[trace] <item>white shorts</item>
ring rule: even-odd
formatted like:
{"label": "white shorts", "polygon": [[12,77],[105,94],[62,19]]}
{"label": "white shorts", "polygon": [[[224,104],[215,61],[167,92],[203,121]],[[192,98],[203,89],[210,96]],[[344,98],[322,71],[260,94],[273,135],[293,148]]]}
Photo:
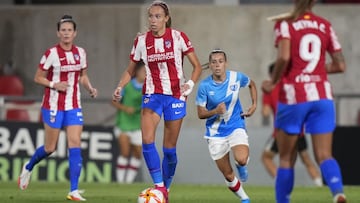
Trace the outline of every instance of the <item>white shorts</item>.
{"label": "white shorts", "polygon": [[225,156],[230,151],[232,147],[239,145],[244,145],[249,146],[248,137],[248,136],[245,130],[241,128],[234,130],[229,136],[221,138],[215,138],[207,139],[210,155],[213,160],[218,160]]}
{"label": "white shorts", "polygon": [[130,143],[137,146],[141,146],[142,144],[142,136],[141,129],[132,131],[120,131],[122,130],[117,127],[114,127],[114,134],[116,138],[118,138],[120,134],[128,136],[130,139]]}

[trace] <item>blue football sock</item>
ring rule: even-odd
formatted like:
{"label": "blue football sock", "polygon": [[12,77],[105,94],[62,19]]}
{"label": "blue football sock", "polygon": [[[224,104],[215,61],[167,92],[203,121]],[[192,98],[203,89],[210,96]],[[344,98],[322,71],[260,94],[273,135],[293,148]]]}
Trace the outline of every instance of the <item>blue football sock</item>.
{"label": "blue football sock", "polygon": [[321,172],[324,178],[326,183],[330,189],[333,195],[335,195],[339,193],[343,193],[343,188],[342,177],[339,165],[335,159],[329,159],[324,161],[320,164],[320,166]]}
{"label": "blue football sock", "polygon": [[80,176],[82,165],[82,159],[81,152],[81,148],[69,148],[69,164],[70,182],[70,191],[73,191],[78,189],[79,178]]}
{"label": "blue football sock", "polygon": [[143,151],[144,160],[145,160],[147,167],[152,178],[154,184],[158,184],[163,183],[163,181],[160,164],[160,159],[159,155],[155,146],[155,144],[154,142],[149,144],[144,144],[142,145]]}
{"label": "blue football sock", "polygon": [[163,164],[162,162],[163,177],[164,183],[166,187],[166,188],[170,188],[170,187],[173,177],[174,176],[177,163],[177,159],[176,148],[163,148],[164,155]]}
{"label": "blue football sock", "polygon": [[278,168],[277,173],[275,184],[276,192],[276,199],[277,203],[289,203],[290,201],[290,195],[293,189],[294,183],[294,169],[292,168]]}
{"label": "blue football sock", "polygon": [[29,161],[29,163],[24,167],[30,171],[32,170],[35,165],[43,159],[49,156],[52,153],[47,153],[44,148],[44,146],[39,146],[41,147],[37,148],[34,154]]}

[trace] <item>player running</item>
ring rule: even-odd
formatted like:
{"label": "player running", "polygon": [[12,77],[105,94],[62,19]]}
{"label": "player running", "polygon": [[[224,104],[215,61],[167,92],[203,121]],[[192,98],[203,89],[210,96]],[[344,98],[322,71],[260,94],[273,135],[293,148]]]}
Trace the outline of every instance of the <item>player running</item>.
{"label": "player running", "polygon": [[[307,148],[307,142],[304,133],[301,133],[297,141],[297,150],[300,158],[302,162],[306,168],[308,173],[316,186],[323,186],[321,175],[317,169],[315,164],[310,157]],[[276,129],[274,129],[272,134],[266,143],[265,147],[262,154],[262,160],[263,164],[270,175],[274,178],[276,177],[277,166],[275,164],[273,160],[278,153],[278,149],[275,137],[276,135]],[[277,85],[272,91],[268,93],[263,91],[262,110],[261,112],[264,118],[269,117],[276,114],[279,95],[279,85]],[[274,66],[273,62],[269,67],[269,75],[271,76],[273,72]]]}
{"label": "player running", "polygon": [[[277,19],[275,26],[275,44],[278,51],[274,74],[273,73],[271,81],[264,82],[262,88],[269,93],[279,82],[280,88],[279,101],[275,124],[278,131],[276,137],[279,150],[280,160],[280,165],[277,172],[276,183],[276,201],[279,203],[286,203],[290,202],[290,197],[294,183],[294,168],[296,152],[296,143],[304,125],[306,133],[310,133],[311,135],[315,158],[320,167],[324,179],[327,185],[330,189],[335,203],[342,203],[346,202],[346,198],[344,194],[341,171],[337,162],[332,156],[332,142],[333,132],[335,128],[335,110],[331,87],[327,77],[327,73],[335,73],[344,72],[346,67],[340,44],[334,30],[329,21],[313,13],[312,10],[316,0],[294,0],[295,7],[292,13],[287,16]],[[326,65],[326,52],[331,56],[331,61]]]}
{"label": "player running", "polygon": [[80,100],[80,92],[79,83],[82,84],[92,97],[97,97],[97,91],[91,84],[87,74],[87,65],[86,54],[84,49],[73,44],[76,34],[76,24],[71,15],[64,15],[57,24],[57,35],[60,40],[59,44],[47,50],[42,57],[34,79],[36,83],[45,87],[41,111],[45,132],[45,144],[36,149],[34,154],[29,161],[23,167],[18,180],[18,187],[23,190],[27,188],[30,180],[32,170],[37,163],[49,156],[56,150],[57,143],[61,129],[64,127],[66,131],[69,151],[70,190],[67,196],[67,200],[80,201],[87,200],[81,196],[78,189],[78,184],[82,166],[82,160],[80,144],[81,144],[81,135],[83,127],[83,118]]}
{"label": "player running", "polygon": [[[209,64],[212,74],[200,82],[196,99],[197,110],[199,119],[206,119],[206,130],[205,139],[207,140],[211,158],[216,162],[218,168],[224,176],[227,186],[234,194],[240,198],[242,203],[249,203],[250,200],[243,188],[242,182],[244,182],[248,179],[247,165],[249,158],[249,148],[248,137],[245,126],[245,117],[249,117],[255,112],[257,103],[257,93],[255,83],[247,76],[242,73],[226,70],[227,64],[227,58],[224,50],[213,50],[209,56]],[[239,95],[240,88],[249,87],[252,105],[248,110],[244,112],[241,106]],[[232,151],[240,177],[241,183],[233,172],[229,158],[229,151]]]}

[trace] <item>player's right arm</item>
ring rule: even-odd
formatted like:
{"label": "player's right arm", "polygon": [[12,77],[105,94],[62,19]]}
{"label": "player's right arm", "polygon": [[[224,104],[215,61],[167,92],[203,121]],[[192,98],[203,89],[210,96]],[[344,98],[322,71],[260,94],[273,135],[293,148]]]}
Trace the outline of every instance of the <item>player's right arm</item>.
{"label": "player's right arm", "polygon": [[137,36],[135,40],[130,54],[130,58],[129,63],[126,70],[122,75],[120,78],[120,80],[113,94],[113,100],[118,101],[121,99],[121,92],[125,85],[131,80],[131,76],[134,75],[135,71],[136,63],[141,60],[141,43],[139,43],[139,37],[143,37],[143,35],[139,35],[141,36]]}
{"label": "player's right arm", "polygon": [[224,102],[222,102],[219,104],[218,104],[216,108],[209,110],[206,108],[208,99],[207,92],[206,88],[207,84],[203,82],[202,81],[199,85],[197,94],[196,99],[197,110],[198,116],[201,119],[206,119],[211,117],[215,115],[220,115],[226,113],[226,106]]}
{"label": "player's right arm", "polygon": [[66,81],[58,82],[60,81],[50,81],[47,77],[49,68],[52,66],[54,58],[54,56],[50,50],[47,50],[40,60],[40,63],[38,68],[35,74],[34,78],[34,82],[40,85],[53,89],[60,91],[66,91],[68,84]]}
{"label": "player's right arm", "polygon": [[121,92],[125,85],[131,80],[131,76],[135,73],[135,69],[136,63],[132,60],[130,60],[126,70],[122,75],[116,89],[115,90],[113,94],[113,100],[118,101],[121,99]]}
{"label": "player's right arm", "polygon": [[211,117],[215,115],[221,115],[225,113],[226,113],[226,106],[224,102],[223,102],[219,104],[218,103],[217,107],[211,110],[209,110],[205,107],[201,106],[198,105],[197,107],[198,117],[201,119],[206,119]]}
{"label": "player's right arm", "polygon": [[54,89],[58,91],[66,91],[67,87],[68,87],[68,83],[64,81],[60,82],[56,82],[50,81],[47,79],[47,71],[41,70],[43,69],[38,68],[34,78],[35,83],[39,84],[43,86],[48,87],[52,89]]}

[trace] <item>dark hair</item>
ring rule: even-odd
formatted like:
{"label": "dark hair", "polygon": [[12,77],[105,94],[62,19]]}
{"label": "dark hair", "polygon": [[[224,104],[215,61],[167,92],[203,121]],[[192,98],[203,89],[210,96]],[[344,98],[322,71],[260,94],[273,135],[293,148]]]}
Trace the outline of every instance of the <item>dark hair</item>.
{"label": "dark hair", "polygon": [[140,60],[140,61],[136,63],[135,68],[135,72],[136,72],[144,66],[146,64],[142,61],[144,60]]}
{"label": "dark hair", "polygon": [[167,22],[166,23],[166,28],[170,28],[172,23],[170,13],[169,6],[164,1],[156,0],[157,1],[153,1],[153,3],[148,7],[148,11],[151,7],[155,6],[159,6],[164,10],[165,16],[168,16],[169,18]]}
{"label": "dark hair", "polygon": [[224,55],[225,61],[227,61],[227,57],[225,52],[222,50],[217,48],[213,50],[212,50],[209,55],[209,63],[211,60],[212,55],[218,53],[222,53]]}
{"label": "dark hair", "polygon": [[142,59],[141,61],[140,59],[140,61],[136,63],[135,67],[134,71],[135,70],[132,76],[132,78],[136,77],[137,76],[137,72],[146,65],[145,64]]}
{"label": "dark hair", "polygon": [[73,20],[71,15],[63,15],[63,17],[61,18],[59,22],[57,22],[57,29],[59,32],[61,24],[67,22],[69,22],[73,24],[74,30],[76,30],[76,24],[74,20]]}
{"label": "dark hair", "polygon": [[275,67],[275,62],[272,62],[268,67],[268,72],[270,76],[273,72]]}

